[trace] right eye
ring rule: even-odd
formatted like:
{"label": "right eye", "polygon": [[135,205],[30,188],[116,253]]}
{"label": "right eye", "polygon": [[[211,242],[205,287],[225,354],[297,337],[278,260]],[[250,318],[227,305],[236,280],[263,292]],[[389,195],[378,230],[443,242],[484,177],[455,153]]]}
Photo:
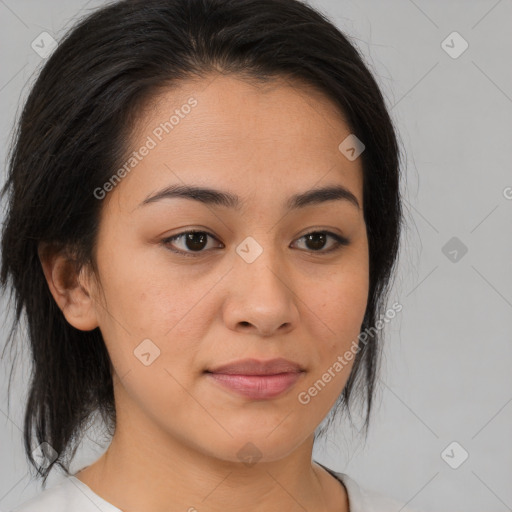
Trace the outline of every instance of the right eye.
{"label": "right eye", "polygon": [[[178,254],[188,257],[196,257],[207,251],[203,250],[208,246],[208,239],[209,237],[215,240],[218,240],[212,235],[206,231],[192,230],[179,233],[170,237],[163,239],[162,242],[169,250]],[[182,244],[182,248],[173,248],[172,245],[177,241]],[[219,242],[220,244],[223,248],[223,243]]]}

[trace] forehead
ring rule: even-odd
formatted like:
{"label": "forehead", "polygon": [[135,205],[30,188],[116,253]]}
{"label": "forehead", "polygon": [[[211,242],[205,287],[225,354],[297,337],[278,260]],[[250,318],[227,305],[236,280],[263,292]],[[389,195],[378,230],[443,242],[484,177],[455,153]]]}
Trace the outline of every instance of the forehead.
{"label": "forehead", "polygon": [[159,93],[140,112],[130,138],[126,163],[131,158],[129,169],[110,195],[119,195],[127,208],[132,210],[152,192],[172,184],[189,184],[209,186],[233,191],[243,198],[254,198],[261,203],[263,196],[271,203],[283,194],[289,196],[307,189],[337,183],[349,188],[362,205],[362,174],[361,159],[349,160],[339,149],[340,143],[350,135],[350,130],[337,106],[322,93],[302,83],[285,79],[273,80],[267,83],[251,82],[236,76],[219,74],[200,80],[182,82],[179,86]]}

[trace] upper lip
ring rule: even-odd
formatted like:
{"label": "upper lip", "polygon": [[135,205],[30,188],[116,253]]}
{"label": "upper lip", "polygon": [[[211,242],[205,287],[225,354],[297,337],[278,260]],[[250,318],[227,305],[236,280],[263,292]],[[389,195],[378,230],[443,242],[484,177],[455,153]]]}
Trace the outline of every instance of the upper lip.
{"label": "upper lip", "polygon": [[282,358],[278,358],[265,361],[254,359],[245,359],[236,361],[207,370],[210,373],[217,373],[237,375],[273,375],[283,373],[292,373],[304,371],[303,369],[298,363]]}

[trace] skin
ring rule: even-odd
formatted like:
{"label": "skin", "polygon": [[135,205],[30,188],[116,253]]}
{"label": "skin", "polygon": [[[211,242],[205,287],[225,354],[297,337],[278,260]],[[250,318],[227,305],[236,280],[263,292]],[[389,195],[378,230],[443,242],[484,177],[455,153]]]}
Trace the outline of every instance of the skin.
{"label": "skin", "polygon": [[[123,511],[232,511],[349,511],[346,490],[337,480],[312,460],[314,431],[332,407],[348,379],[353,360],[306,405],[300,403],[296,395],[312,386],[357,339],[366,308],[369,282],[368,245],[363,210],[363,176],[360,158],[350,162],[337,147],[351,133],[339,112],[327,97],[303,84],[282,79],[261,85],[230,74],[181,83],[179,88],[161,93],[142,111],[129,143],[132,151],[140,148],[155,128],[192,96],[199,102],[103,200],[96,256],[99,275],[84,270],[73,275],[69,261],[59,253],[41,260],[51,292],[69,323],[78,329],[91,330],[99,325],[112,361],[117,418],[116,432],[107,451],[95,462],[75,475],[93,491]],[[265,360],[280,356],[300,363],[307,369],[291,390],[271,400],[251,400],[220,387],[204,373],[207,368],[249,357]],[[239,195],[244,205],[238,209],[206,204],[184,198],[164,199],[139,207],[143,199],[169,185],[185,183],[212,187]],[[360,208],[346,200],[333,200],[287,212],[284,204],[290,195],[327,185],[343,185],[358,199]],[[173,253],[162,239],[196,228],[214,235],[197,258]],[[306,242],[305,234],[324,229],[349,238],[350,244],[326,254],[337,242],[328,236],[324,247]],[[264,249],[256,260],[249,264],[234,250],[249,235]],[[161,353],[149,366],[143,365],[133,352],[145,338],[151,340]],[[262,459],[250,466],[242,463],[236,453],[249,442],[256,446]],[[183,238],[172,242],[172,248],[194,252]]]}

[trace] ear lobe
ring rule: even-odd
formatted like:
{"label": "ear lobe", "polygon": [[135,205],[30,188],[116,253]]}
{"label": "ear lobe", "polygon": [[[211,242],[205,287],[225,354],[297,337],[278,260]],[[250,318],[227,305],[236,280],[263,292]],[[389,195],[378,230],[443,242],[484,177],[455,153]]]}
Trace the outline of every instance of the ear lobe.
{"label": "ear lobe", "polygon": [[87,283],[83,287],[80,281],[81,274],[76,271],[75,261],[62,251],[56,251],[40,246],[38,250],[39,257],[48,286],[53,297],[68,322],[74,327],[80,330],[89,331],[99,326],[96,313],[94,299]]}

